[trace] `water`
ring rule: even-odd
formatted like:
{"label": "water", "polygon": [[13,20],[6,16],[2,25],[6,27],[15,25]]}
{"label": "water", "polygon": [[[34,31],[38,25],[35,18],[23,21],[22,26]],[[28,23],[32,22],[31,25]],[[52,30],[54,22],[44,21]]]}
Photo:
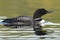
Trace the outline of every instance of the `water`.
{"label": "water", "polygon": [[[44,38],[46,37],[40,38],[41,37],[36,37],[36,35],[31,35],[27,37],[23,37],[19,36],[19,33],[18,36],[16,38],[12,37],[13,38],[6,38],[8,37],[2,38],[0,37],[0,39],[1,40],[60,40],[60,32],[56,32],[48,35],[45,36],[51,36],[53,37]],[[0,36],[2,35],[8,36],[7,35],[7,34],[10,35],[7,33],[4,34],[0,33]],[[52,29],[55,31],[59,31],[60,29]],[[59,36],[57,38],[54,36]]]}

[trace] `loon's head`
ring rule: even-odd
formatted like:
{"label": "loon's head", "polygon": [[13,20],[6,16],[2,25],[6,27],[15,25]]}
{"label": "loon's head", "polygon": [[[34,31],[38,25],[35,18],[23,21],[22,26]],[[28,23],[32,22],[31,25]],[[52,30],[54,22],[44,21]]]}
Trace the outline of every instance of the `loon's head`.
{"label": "loon's head", "polygon": [[51,13],[51,11],[49,11],[43,8],[39,9],[37,9],[34,14],[33,17],[33,19],[38,18],[42,18],[40,17],[46,14]]}

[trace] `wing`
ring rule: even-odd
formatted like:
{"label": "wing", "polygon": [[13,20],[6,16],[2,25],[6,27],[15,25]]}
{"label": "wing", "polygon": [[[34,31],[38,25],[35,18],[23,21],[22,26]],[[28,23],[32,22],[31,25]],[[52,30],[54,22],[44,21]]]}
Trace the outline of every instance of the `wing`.
{"label": "wing", "polygon": [[49,25],[60,25],[60,23],[56,23],[50,22],[43,20],[38,23],[42,26]]}

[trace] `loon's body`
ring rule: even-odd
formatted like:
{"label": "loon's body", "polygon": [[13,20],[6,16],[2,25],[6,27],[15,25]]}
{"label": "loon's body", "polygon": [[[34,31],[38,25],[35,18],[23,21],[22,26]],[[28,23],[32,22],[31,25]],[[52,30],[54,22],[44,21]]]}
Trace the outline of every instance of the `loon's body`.
{"label": "loon's body", "polygon": [[34,30],[36,35],[46,35],[46,33],[42,31],[42,26],[39,24],[37,23],[43,20],[42,19],[41,17],[49,12],[43,8],[39,9],[37,9],[34,13],[33,17],[24,16],[20,16],[15,18],[10,18],[6,19],[3,21],[1,21],[9,24],[3,24],[6,26],[15,26],[16,29],[17,27],[18,26],[29,26],[33,25],[33,30]]}

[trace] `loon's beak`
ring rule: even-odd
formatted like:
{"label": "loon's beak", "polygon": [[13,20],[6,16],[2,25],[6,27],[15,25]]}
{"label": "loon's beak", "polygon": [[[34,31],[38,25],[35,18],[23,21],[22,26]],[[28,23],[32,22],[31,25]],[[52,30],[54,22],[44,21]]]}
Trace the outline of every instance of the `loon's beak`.
{"label": "loon's beak", "polygon": [[54,11],[50,10],[48,11],[46,12],[48,13],[52,13]]}

